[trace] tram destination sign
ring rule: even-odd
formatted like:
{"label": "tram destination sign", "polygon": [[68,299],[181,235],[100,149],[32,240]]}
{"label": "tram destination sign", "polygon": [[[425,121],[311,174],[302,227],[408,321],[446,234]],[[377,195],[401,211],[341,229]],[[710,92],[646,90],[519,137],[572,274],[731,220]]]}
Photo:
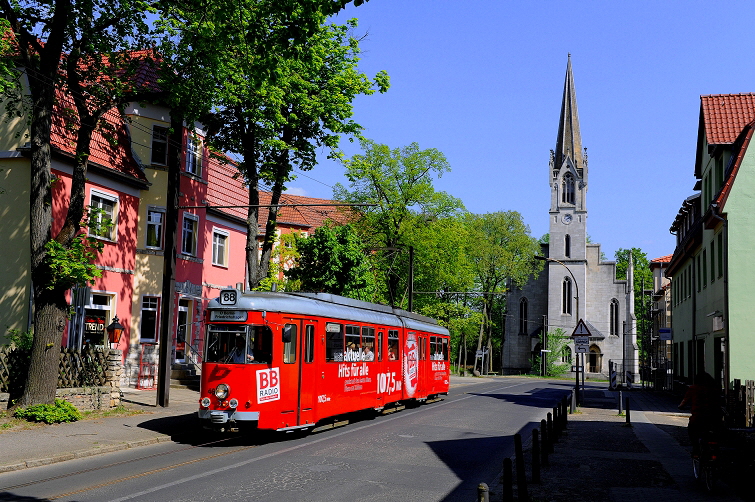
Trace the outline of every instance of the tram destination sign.
{"label": "tram destination sign", "polygon": [[212,310],[210,313],[210,321],[247,321],[247,311],[231,310]]}

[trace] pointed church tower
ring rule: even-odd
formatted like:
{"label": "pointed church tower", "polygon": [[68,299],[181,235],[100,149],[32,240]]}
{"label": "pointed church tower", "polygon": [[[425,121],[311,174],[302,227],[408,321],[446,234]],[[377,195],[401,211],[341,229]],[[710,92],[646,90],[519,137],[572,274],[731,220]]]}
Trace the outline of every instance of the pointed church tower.
{"label": "pointed church tower", "polygon": [[582,145],[571,60],[569,55],[566,72],[556,148],[552,151],[549,166],[549,182],[551,186],[551,199],[549,232],[550,236],[549,257],[560,260],[585,260],[585,254],[587,209],[586,204],[587,178],[588,174],[587,157]]}

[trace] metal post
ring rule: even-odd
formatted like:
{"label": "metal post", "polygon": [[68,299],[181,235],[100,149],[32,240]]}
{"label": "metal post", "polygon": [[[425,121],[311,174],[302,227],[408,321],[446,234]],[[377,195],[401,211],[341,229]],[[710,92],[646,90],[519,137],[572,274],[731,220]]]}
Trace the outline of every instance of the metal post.
{"label": "metal post", "polygon": [[619,414],[623,413],[623,395],[622,391],[619,391]]}
{"label": "metal post", "polygon": [[547,433],[547,429],[546,420],[542,418],[540,425],[540,435],[542,439],[541,450],[541,466],[549,466],[548,455],[548,443],[549,439]]}
{"label": "metal post", "polygon": [[510,457],[506,457],[503,461],[503,493],[502,498],[503,502],[513,502],[513,476],[512,461]]}
{"label": "metal post", "polygon": [[536,428],[532,430],[532,483],[540,483],[540,449],[539,432]]}
{"label": "metal post", "polygon": [[478,502],[489,502],[489,489],[487,484],[483,482],[478,485],[478,496],[477,498]]}
{"label": "metal post", "polygon": [[516,473],[517,477],[517,500],[527,502],[529,501],[524,463],[521,434],[514,434],[515,450]]}

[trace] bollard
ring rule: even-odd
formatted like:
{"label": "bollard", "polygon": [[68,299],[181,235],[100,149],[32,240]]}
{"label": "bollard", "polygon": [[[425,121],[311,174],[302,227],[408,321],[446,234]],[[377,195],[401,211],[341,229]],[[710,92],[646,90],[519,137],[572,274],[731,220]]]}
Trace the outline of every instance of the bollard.
{"label": "bollard", "polygon": [[487,484],[483,482],[478,485],[478,491],[477,489],[478,494],[477,501],[480,502],[489,502],[489,489]]}
{"label": "bollard", "polygon": [[543,418],[540,425],[541,449],[541,466],[549,466],[548,455],[548,444],[547,427],[546,422]]}
{"label": "bollard", "polygon": [[511,458],[508,457],[503,460],[503,491],[502,498],[503,502],[513,502],[513,480],[512,463]]}
{"label": "bollard", "polygon": [[619,414],[623,413],[623,395],[622,391],[619,391],[618,395],[619,399]]}
{"label": "bollard", "polygon": [[568,414],[567,410],[568,408],[567,399],[565,396],[562,400],[562,407],[563,423],[563,427],[565,431],[568,425]]}
{"label": "bollard", "polygon": [[554,438],[554,442],[556,442],[560,436],[560,424],[559,407],[552,407],[553,420]]}
{"label": "bollard", "polygon": [[548,452],[553,454],[554,450],[554,444],[556,440],[553,428],[552,414],[549,412],[547,415],[547,424],[548,446]]}
{"label": "bollard", "polygon": [[536,428],[532,430],[532,483],[540,483],[540,449],[539,432]]}
{"label": "bollard", "polygon": [[573,390],[572,389],[571,396],[571,402],[570,413],[575,413],[576,411],[576,392]]}
{"label": "bollard", "polygon": [[625,399],[626,399],[626,405],[625,403],[626,413],[626,423],[629,424],[631,423],[630,414],[630,399],[628,395]]}
{"label": "bollard", "polygon": [[523,455],[522,440],[521,435],[517,433],[514,435],[515,449],[516,474],[517,480],[517,501],[527,501],[529,500],[527,488],[525,466]]}

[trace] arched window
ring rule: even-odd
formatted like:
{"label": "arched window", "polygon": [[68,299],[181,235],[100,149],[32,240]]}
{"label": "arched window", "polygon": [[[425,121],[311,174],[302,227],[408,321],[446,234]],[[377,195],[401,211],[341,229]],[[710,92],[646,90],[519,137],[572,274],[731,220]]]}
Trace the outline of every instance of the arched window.
{"label": "arched window", "polygon": [[609,323],[610,335],[615,336],[619,336],[619,308],[620,308],[618,300],[614,298],[610,303],[610,314]]}
{"label": "arched window", "polygon": [[570,257],[570,244],[571,244],[570,240],[570,235],[566,233],[564,240],[564,254],[566,257]]}
{"label": "arched window", "polygon": [[521,298],[519,305],[519,334],[527,334],[528,301],[527,298]]}
{"label": "arched window", "polygon": [[572,282],[569,277],[565,277],[562,284],[562,314],[572,314]]}
{"label": "arched window", "polygon": [[575,204],[575,184],[574,179],[571,173],[566,173],[563,178],[562,183],[562,203]]}
{"label": "arched window", "polygon": [[561,361],[562,363],[571,364],[572,360],[572,353],[571,348],[567,345],[565,345],[562,350],[561,357]]}

